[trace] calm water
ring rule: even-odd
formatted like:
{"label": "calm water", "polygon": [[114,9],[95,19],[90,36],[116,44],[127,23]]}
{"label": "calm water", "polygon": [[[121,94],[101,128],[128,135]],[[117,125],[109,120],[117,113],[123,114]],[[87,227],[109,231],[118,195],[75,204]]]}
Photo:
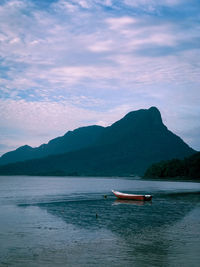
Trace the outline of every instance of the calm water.
{"label": "calm water", "polygon": [[[49,177],[6,177],[0,176],[0,266],[17,266],[21,267],[44,266],[188,266],[199,266],[200,258],[200,194],[200,183],[182,182],[167,182],[132,180],[124,178],[71,178]],[[152,203],[134,202],[117,202],[110,189],[121,191],[140,193],[153,193],[153,199]],[[107,195],[106,200],[103,195]]]}

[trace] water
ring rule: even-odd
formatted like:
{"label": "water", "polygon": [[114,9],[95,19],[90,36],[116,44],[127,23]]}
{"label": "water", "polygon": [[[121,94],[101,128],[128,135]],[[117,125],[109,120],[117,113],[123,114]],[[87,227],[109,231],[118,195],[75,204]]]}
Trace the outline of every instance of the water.
{"label": "water", "polygon": [[[200,183],[186,182],[168,182],[132,180],[127,178],[96,178],[26,177],[6,177],[0,176],[0,266],[36,266],[142,266],[199,266],[200,258],[200,240],[199,236],[200,226]],[[120,191],[140,193],[153,193],[152,203],[117,201],[111,190],[113,189]]]}

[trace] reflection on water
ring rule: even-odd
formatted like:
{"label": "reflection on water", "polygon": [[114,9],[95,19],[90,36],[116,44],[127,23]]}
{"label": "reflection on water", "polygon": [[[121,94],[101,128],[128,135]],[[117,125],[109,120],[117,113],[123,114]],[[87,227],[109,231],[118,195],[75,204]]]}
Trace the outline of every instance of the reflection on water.
{"label": "reflection on water", "polygon": [[[11,191],[7,191],[6,180],[4,180],[0,190],[0,211],[1,215],[0,226],[0,266],[122,266],[198,266],[200,258],[198,251],[200,243],[197,233],[200,228],[199,183],[168,183],[120,179],[98,179],[84,178],[80,179],[56,178],[30,178],[29,182],[23,178],[13,178],[7,181]],[[153,201],[149,202],[118,200],[111,193],[110,188],[115,188],[124,191],[149,192],[153,193]],[[107,198],[103,198],[106,193]]]}
{"label": "reflection on water", "polygon": [[[143,229],[151,227],[152,228],[168,226],[183,218],[183,217],[195,207],[198,202],[198,195],[194,194],[187,195],[184,197],[175,194],[175,196],[167,195],[164,197],[154,197],[154,201],[150,203],[136,201],[114,200],[113,198],[107,199],[78,200],[71,201],[39,204],[37,206],[51,214],[60,218],[68,224],[72,224],[82,228],[90,229],[105,228],[115,232],[125,234],[127,230],[133,233],[138,231],[142,227]],[[116,203],[125,204],[129,205],[112,205]],[[96,214],[98,214],[98,221],[96,218]]]}
{"label": "reflection on water", "polygon": [[151,201],[145,202],[147,201],[138,200],[140,201],[136,200],[128,200],[120,199],[116,199],[113,204],[113,205],[126,204],[131,205],[142,206],[146,204],[146,205],[148,204],[152,204],[152,203]]}

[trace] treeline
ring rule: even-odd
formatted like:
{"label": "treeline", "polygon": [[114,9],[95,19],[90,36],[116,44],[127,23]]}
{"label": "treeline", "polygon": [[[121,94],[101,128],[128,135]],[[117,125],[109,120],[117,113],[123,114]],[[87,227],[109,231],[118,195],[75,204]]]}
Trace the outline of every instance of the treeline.
{"label": "treeline", "polygon": [[191,156],[186,158],[183,160],[175,159],[167,161],[162,161],[158,163],[151,165],[146,171],[144,175],[144,177],[155,178],[161,178],[180,177],[191,178],[200,179],[200,152],[198,152]]}

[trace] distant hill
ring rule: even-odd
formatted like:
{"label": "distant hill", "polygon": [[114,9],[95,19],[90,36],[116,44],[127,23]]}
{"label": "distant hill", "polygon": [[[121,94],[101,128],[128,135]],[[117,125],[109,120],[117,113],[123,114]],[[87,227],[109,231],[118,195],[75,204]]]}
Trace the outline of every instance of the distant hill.
{"label": "distant hill", "polygon": [[195,151],[186,144],[181,138],[169,131],[162,121],[161,115],[159,111],[155,106],[148,109],[143,109],[128,113],[125,117],[108,127],[104,127],[95,128],[98,133],[91,137],[86,136],[87,142],[81,140],[82,147],[76,148],[71,147],[71,151],[62,154],[52,155],[38,159],[34,159],[22,162],[5,165],[0,167],[0,174],[10,174],[45,175],[97,175],[101,176],[106,175],[112,176],[117,175],[132,175],[137,174],[142,175],[146,169],[153,163],[174,158],[180,159],[195,153]]}
{"label": "distant hill", "polygon": [[182,160],[178,159],[173,159],[168,161],[164,161],[154,164],[147,169],[144,176],[146,177],[153,178],[171,178],[175,177],[182,178],[187,178],[200,179],[200,152],[198,152],[193,155]]}
{"label": "distant hill", "polygon": [[93,144],[97,139],[103,131],[104,127],[93,125],[95,126],[82,127],[77,129],[73,131],[68,131],[64,136],[53,139],[48,142],[48,144],[43,144],[39,147],[33,148],[27,145],[20,147],[13,151],[6,153],[0,157],[0,165],[4,165],[10,163],[19,161],[23,161],[31,159],[40,158],[51,155],[65,153],[71,151],[78,150]]}

